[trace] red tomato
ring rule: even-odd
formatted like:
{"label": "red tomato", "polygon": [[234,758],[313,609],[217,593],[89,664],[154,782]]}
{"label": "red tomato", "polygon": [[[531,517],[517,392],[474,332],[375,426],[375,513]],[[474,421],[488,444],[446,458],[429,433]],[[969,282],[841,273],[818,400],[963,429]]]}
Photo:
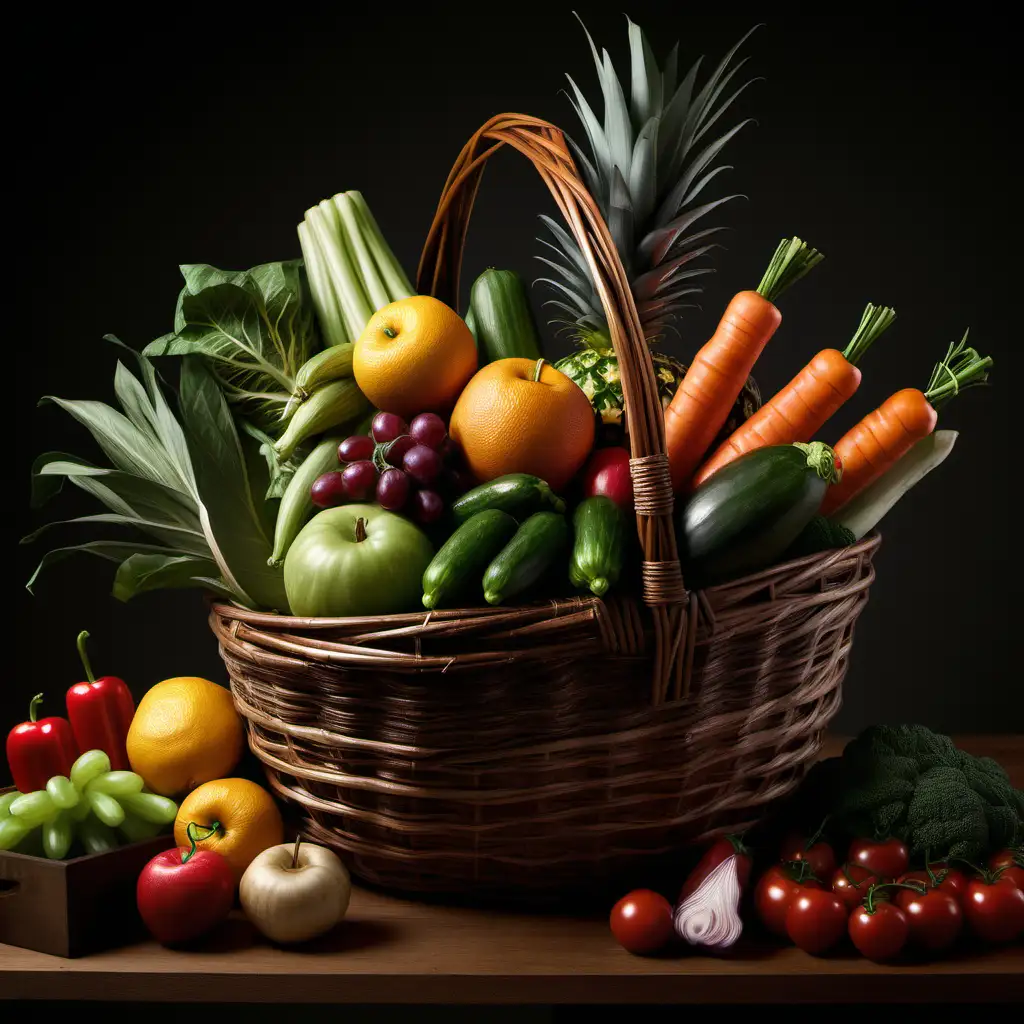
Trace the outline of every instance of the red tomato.
{"label": "red tomato", "polygon": [[885,880],[894,879],[907,871],[909,864],[909,856],[907,848],[903,842],[894,837],[883,841],[864,839],[854,840],[849,849],[847,860],[866,868],[878,877]]}
{"label": "red tomato", "polygon": [[847,928],[848,912],[844,902],[832,892],[819,889],[807,889],[798,894],[787,911],[785,921],[787,934],[798,947],[813,955],[823,954],[838,944]]}
{"label": "red tomato", "polygon": [[871,886],[878,881],[877,877],[865,868],[855,864],[847,864],[836,870],[831,881],[832,892],[839,897],[848,909],[852,910],[862,902]]}
{"label": "red tomato", "polygon": [[923,894],[917,894],[909,890],[900,890],[900,896],[907,896],[906,900],[898,900],[898,905],[906,915],[911,941],[934,952],[949,947],[956,939],[962,928],[964,915],[959,902],[955,896],[938,888],[930,888]]}
{"label": "red tomato", "polygon": [[633,509],[633,487],[630,466],[630,451],[621,447],[597,448],[590,457],[582,472],[583,496],[605,495],[627,512]]}
{"label": "red tomato", "polygon": [[906,913],[889,900],[869,901],[849,917],[848,930],[851,939],[858,950],[866,957],[875,961],[883,961],[891,959],[899,954],[906,944],[910,929]]}
{"label": "red tomato", "polygon": [[999,871],[999,881],[1010,881],[1019,888],[1024,889],[1024,851],[1007,848],[996,853],[989,860],[989,867],[994,871]]}
{"label": "red tomato", "polygon": [[963,911],[968,925],[975,935],[988,942],[997,943],[1011,942],[1024,934],[1024,891],[1006,881],[989,882],[982,878],[970,879],[963,902]]}
{"label": "red tomato", "polygon": [[782,845],[779,858],[786,861],[806,861],[816,877],[827,885],[835,872],[837,867],[835,854],[831,846],[823,841],[817,841],[808,846],[809,838],[799,834],[791,834]]}
{"label": "red tomato", "polygon": [[621,946],[629,952],[639,955],[654,953],[665,947],[673,935],[673,923],[672,908],[667,899],[656,892],[641,889],[635,890],[618,901],[611,911],[610,926],[614,936]]}
{"label": "red tomato", "polygon": [[[897,881],[904,884],[910,883],[921,884],[930,889],[935,889],[953,896],[959,903],[962,899],[967,887],[967,878],[963,873],[940,864],[933,864],[930,869],[938,884],[933,884],[931,877],[926,869],[909,871],[900,876]],[[899,889],[895,897],[896,903],[901,906],[915,897],[915,893],[907,889]]]}
{"label": "red tomato", "polygon": [[786,915],[794,899],[806,889],[822,887],[812,879],[802,884],[795,881],[792,875],[783,864],[771,866],[762,876],[755,890],[754,901],[759,917],[767,929],[778,936],[786,937]]}

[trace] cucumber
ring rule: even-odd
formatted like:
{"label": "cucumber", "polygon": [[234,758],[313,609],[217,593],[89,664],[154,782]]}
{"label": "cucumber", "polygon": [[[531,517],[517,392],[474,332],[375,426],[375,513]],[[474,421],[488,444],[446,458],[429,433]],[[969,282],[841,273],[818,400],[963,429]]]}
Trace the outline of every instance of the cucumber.
{"label": "cucumber", "polygon": [[515,357],[539,359],[541,355],[537,326],[524,284],[514,271],[489,268],[477,278],[471,289],[467,321],[477,341],[479,366],[498,360]]}
{"label": "cucumber", "polygon": [[818,512],[827,489],[838,477],[833,449],[820,442],[765,447],[749,452],[719,470],[693,491],[679,513],[679,535],[681,558],[689,583],[704,587],[763,569],[779,559]]}
{"label": "cucumber", "polygon": [[490,605],[496,605],[525,591],[539,581],[562,554],[569,540],[569,528],[562,513],[543,511],[533,514],[520,525],[514,536],[489,565],[483,577],[484,598]]}
{"label": "cucumber", "polygon": [[816,515],[809,522],[786,551],[784,556],[785,560],[795,559],[826,551],[845,547],[855,543],[856,539],[852,531],[834,520],[821,515]]}
{"label": "cucumber", "polygon": [[569,573],[570,581],[577,587],[590,589],[595,595],[602,596],[617,583],[623,566],[625,539],[625,523],[623,514],[617,504],[607,496],[597,495],[585,499],[578,505],[573,518],[574,544]]}
{"label": "cucumber", "polygon": [[478,349],[478,365],[479,363],[479,344],[475,313],[469,306],[463,319],[477,343]]}
{"label": "cucumber", "polygon": [[505,512],[495,509],[488,509],[475,514],[456,530],[435,555],[423,575],[423,605],[430,610],[467,595],[471,587],[479,588],[481,575],[490,563],[516,533],[518,525],[515,519]]}
{"label": "cucumber", "polygon": [[565,504],[544,480],[528,474],[516,473],[505,475],[468,491],[452,502],[451,511],[456,523],[464,522],[477,513],[488,509],[501,510],[521,521],[533,513],[549,507],[560,514],[565,508]]}

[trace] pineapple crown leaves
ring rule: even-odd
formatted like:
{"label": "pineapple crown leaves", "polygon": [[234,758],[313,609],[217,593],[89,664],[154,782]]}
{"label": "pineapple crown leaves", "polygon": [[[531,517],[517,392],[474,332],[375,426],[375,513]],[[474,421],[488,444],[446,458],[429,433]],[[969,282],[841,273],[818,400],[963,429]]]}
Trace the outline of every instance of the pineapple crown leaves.
{"label": "pineapple crown leaves", "polygon": [[[630,52],[629,100],[606,48],[600,51],[577,13],[588,40],[603,98],[603,118],[599,118],[573,78],[566,75],[571,89],[570,101],[582,125],[588,152],[570,136],[565,137],[585,183],[602,212],[630,281],[646,336],[655,336],[688,304],[680,301],[701,291],[694,281],[714,268],[694,268],[692,262],[717,247],[710,239],[724,228],[692,229],[704,216],[740,195],[734,194],[697,204],[710,183],[730,166],[715,163],[723,149],[751,119],[743,120],[709,142],[707,135],[754,79],[735,84],[746,59],[734,60],[741,46],[758,26],[736,43],[699,88],[698,78],[703,59],[699,57],[679,80],[677,43],[661,67],[640,27],[627,18]],[[605,320],[590,273],[575,241],[549,217],[541,219],[554,241],[540,240],[556,253],[559,261],[541,258],[561,279],[540,278],[560,294],[552,303],[578,323],[582,334],[606,333]]]}

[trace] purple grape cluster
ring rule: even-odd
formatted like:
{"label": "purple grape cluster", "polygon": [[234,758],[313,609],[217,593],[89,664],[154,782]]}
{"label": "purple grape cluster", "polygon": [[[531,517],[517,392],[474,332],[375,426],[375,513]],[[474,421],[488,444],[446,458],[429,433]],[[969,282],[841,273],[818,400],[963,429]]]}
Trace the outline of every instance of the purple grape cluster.
{"label": "purple grape cluster", "polygon": [[370,435],[355,435],[342,440],[337,454],[344,469],[323,474],[312,484],[311,499],[320,508],[375,499],[384,509],[407,514],[423,525],[437,521],[445,510],[445,496],[453,497],[465,492],[471,484],[460,466],[456,446],[448,437],[444,421],[434,413],[421,413],[408,424],[396,414],[381,412],[372,419]]}

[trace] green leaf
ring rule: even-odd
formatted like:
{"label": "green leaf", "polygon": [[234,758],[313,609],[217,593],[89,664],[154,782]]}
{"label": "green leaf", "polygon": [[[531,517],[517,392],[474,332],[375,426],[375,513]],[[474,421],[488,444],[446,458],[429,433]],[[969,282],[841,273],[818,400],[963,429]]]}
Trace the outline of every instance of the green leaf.
{"label": "green leaf", "polygon": [[121,563],[116,573],[113,588],[113,596],[124,603],[140,593],[161,589],[175,589],[195,587],[206,589],[214,588],[223,596],[231,597],[230,592],[214,579],[218,570],[216,565],[208,559],[156,553],[138,553],[130,556]]}
{"label": "green leaf", "polygon": [[[603,186],[609,181],[613,164],[613,160],[604,129],[572,77],[566,75],[575,96],[575,100],[570,100],[587,134],[594,160],[594,168]],[[603,187],[594,194],[598,195],[603,191]]]}
{"label": "green leaf", "polygon": [[179,392],[182,421],[202,502],[200,516],[211,545],[211,552],[228,586],[244,604],[279,610],[287,608],[281,568],[274,569],[266,564],[272,552],[272,542],[250,486],[246,460],[235,425],[220,387],[204,361],[194,355],[183,359]]}
{"label": "green leaf", "polygon": [[645,224],[655,208],[657,184],[656,173],[658,118],[653,117],[644,124],[638,135],[634,147],[629,172],[628,189],[633,209],[633,214],[637,224]]}
{"label": "green leaf", "polygon": [[632,262],[634,247],[634,214],[629,189],[618,167],[614,167],[613,172],[608,221],[608,227],[623,264],[627,277],[632,277]]}
{"label": "green leaf", "polygon": [[657,65],[657,61],[641,28],[627,17],[629,41],[631,54],[631,104],[630,109],[634,127],[638,131],[651,118],[660,113],[662,106],[662,77]]}
{"label": "green leaf", "polygon": [[[273,438],[245,419],[238,423],[242,431],[241,439],[246,456],[253,493],[258,494],[263,491],[265,500],[264,507],[268,501],[281,498],[297,468],[306,453],[304,449],[295,453],[291,459],[282,461],[276,451]],[[254,451],[263,461],[262,466],[253,456]],[[269,529],[274,529],[272,520]]]}
{"label": "green leaf", "polygon": [[177,552],[171,549],[139,543],[116,541],[94,541],[51,550],[45,554],[26,585],[30,593],[34,593],[33,587],[43,570],[78,553],[86,553],[117,563],[138,553],[149,553],[176,556]]}
{"label": "green leaf", "polygon": [[174,356],[201,355],[210,361],[232,401],[241,403],[245,414],[271,430],[290,396],[296,372],[320,347],[301,260],[262,265],[243,272],[228,272],[203,264],[182,266],[185,286],[180,296],[174,332],[152,342],[143,352],[148,356]]}
{"label": "green leaf", "polygon": [[685,243],[721,230],[721,228],[714,228],[685,240],[681,237],[694,223],[719,206],[740,196],[734,194],[691,209],[662,227],[651,232],[642,239],[638,247],[638,252],[653,266],[662,263],[677,242],[682,249]]}
{"label": "green leaf", "polygon": [[202,532],[182,527],[172,522],[160,520],[146,520],[133,515],[112,512],[88,515],[70,519],[49,522],[20,540],[22,544],[32,543],[45,533],[58,526],[82,524],[100,524],[130,527],[141,531],[177,550],[200,557],[209,556],[209,547]]}

